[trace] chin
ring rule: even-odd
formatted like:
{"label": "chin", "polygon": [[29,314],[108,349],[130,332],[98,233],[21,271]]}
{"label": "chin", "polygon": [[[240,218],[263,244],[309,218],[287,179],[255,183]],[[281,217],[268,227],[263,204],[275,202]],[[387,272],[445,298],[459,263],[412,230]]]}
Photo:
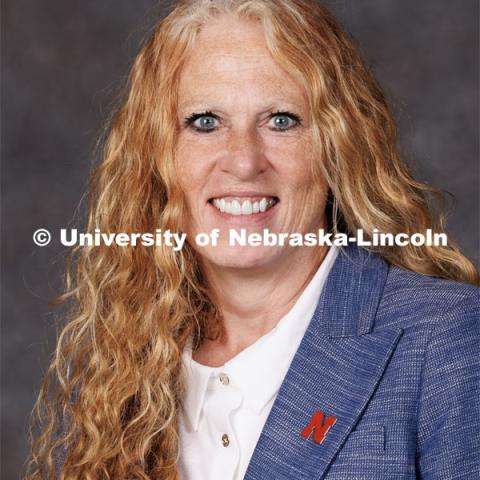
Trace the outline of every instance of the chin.
{"label": "chin", "polygon": [[240,247],[238,248],[214,249],[209,252],[202,252],[202,255],[207,262],[219,268],[238,269],[253,269],[263,267],[273,263],[278,253],[271,247]]}

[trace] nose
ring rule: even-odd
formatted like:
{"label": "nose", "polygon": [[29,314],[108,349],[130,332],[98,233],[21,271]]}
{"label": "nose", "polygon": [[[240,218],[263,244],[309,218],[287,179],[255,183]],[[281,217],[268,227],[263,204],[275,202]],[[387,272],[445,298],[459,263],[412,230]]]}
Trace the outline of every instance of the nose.
{"label": "nose", "polygon": [[237,126],[229,132],[227,143],[227,148],[220,160],[220,167],[222,171],[232,174],[240,180],[246,181],[254,178],[265,171],[268,167],[268,163],[263,150],[262,141],[255,127],[256,126],[245,126],[243,127]]}

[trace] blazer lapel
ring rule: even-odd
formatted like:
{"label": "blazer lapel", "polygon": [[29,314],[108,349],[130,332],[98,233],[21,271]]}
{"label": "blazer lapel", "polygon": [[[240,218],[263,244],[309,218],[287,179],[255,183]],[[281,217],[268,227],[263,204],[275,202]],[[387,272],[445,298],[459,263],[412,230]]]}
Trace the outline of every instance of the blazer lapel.
{"label": "blazer lapel", "polygon": [[[372,332],[372,328],[388,270],[388,266],[380,257],[355,247],[349,247],[340,253],[330,273],[313,317],[281,387],[261,435],[244,478],[249,480],[270,478],[281,479],[322,479],[330,464],[359,419],[377,385],[402,333],[402,329],[383,329]],[[316,412],[322,412],[332,425],[321,442],[317,443],[321,439],[306,430]]]}

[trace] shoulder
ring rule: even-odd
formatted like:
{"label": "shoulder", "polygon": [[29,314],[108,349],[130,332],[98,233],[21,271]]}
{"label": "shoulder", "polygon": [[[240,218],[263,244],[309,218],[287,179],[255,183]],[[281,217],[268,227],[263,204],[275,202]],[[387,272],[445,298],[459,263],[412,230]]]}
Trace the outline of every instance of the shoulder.
{"label": "shoulder", "polygon": [[[378,312],[376,328],[398,328],[404,332],[401,338],[398,358],[403,365],[401,370],[396,370],[397,378],[412,378],[417,384],[416,394],[417,402],[416,412],[417,454],[419,470],[425,478],[470,478],[469,474],[479,469],[478,460],[480,413],[480,289],[468,284],[432,278],[390,266]],[[397,372],[405,372],[403,377]]]}
{"label": "shoulder", "polygon": [[376,328],[388,327],[406,328],[418,326],[425,326],[434,329],[443,323],[452,326],[452,321],[459,326],[463,325],[478,330],[480,322],[480,288],[469,284],[431,277],[390,265],[388,272],[377,314]]}
{"label": "shoulder", "polygon": [[448,280],[436,278],[414,272],[394,266],[390,266],[385,284],[384,295],[388,296],[397,294],[397,296],[402,297],[421,302],[424,299],[429,298],[437,303],[444,305],[451,305],[463,300],[471,301],[478,300],[480,291],[478,287],[470,284]]}

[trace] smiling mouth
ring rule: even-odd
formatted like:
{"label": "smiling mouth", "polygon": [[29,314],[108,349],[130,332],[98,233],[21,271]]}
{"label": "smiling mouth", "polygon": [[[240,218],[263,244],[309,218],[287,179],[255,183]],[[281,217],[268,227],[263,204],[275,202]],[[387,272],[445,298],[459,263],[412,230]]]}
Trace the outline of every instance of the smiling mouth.
{"label": "smiling mouth", "polygon": [[265,197],[221,197],[208,199],[208,202],[218,210],[223,213],[237,216],[242,215],[253,215],[267,211],[277,204],[279,201],[278,197],[263,196]]}

